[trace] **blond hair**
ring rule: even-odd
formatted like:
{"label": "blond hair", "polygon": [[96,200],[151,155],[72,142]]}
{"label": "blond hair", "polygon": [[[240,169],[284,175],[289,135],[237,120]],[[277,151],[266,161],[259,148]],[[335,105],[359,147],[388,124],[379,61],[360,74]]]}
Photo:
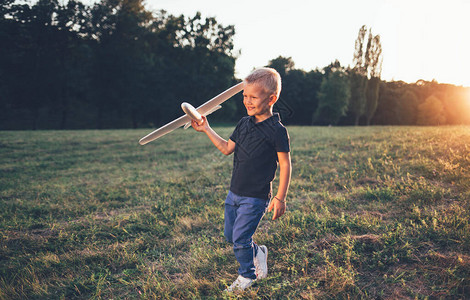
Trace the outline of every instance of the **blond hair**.
{"label": "blond hair", "polygon": [[256,69],[249,74],[244,80],[244,84],[254,84],[258,85],[264,89],[269,95],[274,94],[278,99],[280,94],[282,86],[281,77],[279,73],[273,68],[264,67],[262,68]]}

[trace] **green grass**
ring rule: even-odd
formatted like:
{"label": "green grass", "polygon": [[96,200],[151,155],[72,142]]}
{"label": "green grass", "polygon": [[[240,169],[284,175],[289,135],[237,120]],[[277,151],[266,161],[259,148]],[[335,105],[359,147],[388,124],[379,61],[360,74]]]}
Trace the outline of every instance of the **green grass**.
{"label": "green grass", "polygon": [[[179,130],[145,146],[139,146],[137,142],[149,130],[111,130],[107,131],[68,131],[0,132],[0,299],[34,299],[223,298],[222,290],[236,278],[237,265],[230,246],[223,239],[223,204],[230,181],[232,158],[220,154],[206,137],[191,130]],[[248,291],[230,297],[294,299],[426,298],[467,298],[470,292],[470,127],[289,127],[292,148],[293,170],[287,213],[277,221],[271,221],[269,216],[263,220],[254,239],[269,248],[269,276]],[[233,127],[218,127],[219,134],[228,137]]]}

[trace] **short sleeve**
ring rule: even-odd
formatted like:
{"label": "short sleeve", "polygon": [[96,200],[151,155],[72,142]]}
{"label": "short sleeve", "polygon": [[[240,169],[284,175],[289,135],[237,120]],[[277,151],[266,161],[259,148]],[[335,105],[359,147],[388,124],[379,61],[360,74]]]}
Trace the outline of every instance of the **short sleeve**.
{"label": "short sleeve", "polygon": [[275,141],[275,148],[276,152],[290,152],[290,145],[289,136],[287,130],[283,125],[276,130]]}
{"label": "short sleeve", "polygon": [[243,120],[242,118],[237,124],[233,132],[230,137],[230,138],[233,142],[237,142],[240,134],[240,130],[241,124]]}

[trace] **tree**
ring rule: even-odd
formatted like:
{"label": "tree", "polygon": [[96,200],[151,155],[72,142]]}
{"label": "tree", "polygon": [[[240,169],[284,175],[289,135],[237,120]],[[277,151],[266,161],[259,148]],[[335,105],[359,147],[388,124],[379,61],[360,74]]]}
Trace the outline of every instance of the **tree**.
{"label": "tree", "polygon": [[370,78],[367,84],[366,95],[366,102],[365,109],[366,123],[367,125],[371,125],[371,121],[376,111],[378,105],[378,101],[380,84],[381,81],[379,77],[374,77]]}
{"label": "tree", "polygon": [[367,79],[368,78],[353,69],[349,73],[350,81],[350,98],[349,109],[353,116],[354,120],[354,125],[359,125],[359,120],[362,115],[364,115],[366,104],[366,97]]}
{"label": "tree", "polygon": [[371,120],[375,113],[377,108],[378,102],[380,83],[380,79],[382,68],[382,48],[379,35],[373,36],[371,30],[369,30],[369,35],[366,53],[365,55],[366,59],[365,64],[367,71],[369,80],[368,81],[366,91],[366,100],[365,111],[366,121],[367,125],[370,125]]}
{"label": "tree", "polygon": [[379,91],[379,96],[377,110],[373,118],[373,123],[379,125],[396,125],[400,124],[399,121],[400,109],[399,102],[399,97],[401,93],[402,83],[400,82],[383,82]]}
{"label": "tree", "polygon": [[399,99],[398,105],[399,109],[398,115],[399,117],[399,124],[404,125],[415,125],[417,120],[418,108],[419,103],[418,98],[414,92],[409,88],[411,87],[406,87],[406,89],[402,96]]}
{"label": "tree", "polygon": [[350,94],[349,80],[345,72],[341,70],[336,70],[329,73],[327,77],[324,77],[318,95],[319,103],[313,117],[314,124],[327,125],[336,125],[341,117],[345,115],[347,111]]}
{"label": "tree", "polygon": [[269,61],[268,66],[269,67],[273,68],[280,74],[282,78],[292,70],[294,69],[295,65],[295,64],[291,57],[286,57],[278,56],[278,57]]}
{"label": "tree", "polygon": [[366,102],[367,69],[365,63],[365,54],[364,50],[366,42],[366,37],[367,29],[365,25],[359,29],[358,36],[355,42],[355,49],[353,61],[354,67],[349,71],[350,77],[351,90],[350,109],[354,117],[354,125],[358,126],[359,122],[359,118],[364,114]]}
{"label": "tree", "polygon": [[354,118],[354,124],[358,126],[360,117],[365,115],[368,126],[376,110],[380,84],[380,77],[382,65],[382,49],[379,35],[373,36],[371,29],[367,36],[367,28],[365,25],[360,28],[355,44],[355,51],[353,61],[354,67],[350,70],[351,94],[350,110]]}
{"label": "tree", "polygon": [[417,125],[444,125],[446,121],[444,113],[444,107],[440,99],[433,95],[431,95],[426,99],[424,103],[420,104],[418,107],[418,116]]}
{"label": "tree", "polygon": [[295,65],[292,59],[280,56],[268,62],[268,66],[277,70],[281,76],[283,85],[280,98],[274,106],[274,110],[280,113],[283,122],[287,124],[310,125],[312,121],[312,116],[317,107],[318,103],[317,93],[319,89],[323,76],[322,72],[318,70],[314,70],[307,72],[303,70],[295,69]]}
{"label": "tree", "polygon": [[[88,7],[75,0],[67,1],[63,4],[57,0],[40,0],[31,5],[23,1],[5,0],[0,5],[0,90],[1,128],[109,128],[150,126],[159,125],[181,114],[178,103],[185,99],[196,105],[206,100],[234,83],[234,68],[236,56],[232,55],[234,26],[222,26],[213,18],[203,18],[199,12],[194,17],[172,16],[162,11],[152,12],[145,9],[143,0],[104,0]],[[233,116],[234,106],[231,111],[225,109],[224,117]]]}
{"label": "tree", "polygon": [[19,111],[24,123],[29,123],[32,129],[39,129],[40,116],[54,101],[54,97],[57,90],[57,81],[58,51],[61,38],[61,34],[55,27],[57,22],[58,4],[56,0],[41,0],[31,7],[25,4],[17,5],[11,5],[8,10],[7,22],[9,29],[3,39],[1,48],[5,47],[4,52],[5,57],[0,67],[3,71],[8,89],[12,104],[12,109]]}
{"label": "tree", "polygon": [[[94,99],[97,105],[97,127],[101,128],[113,125],[138,127],[149,124],[159,126],[180,115],[179,102],[185,100],[198,105],[233,83],[235,59],[232,54],[234,26],[221,26],[214,18],[203,18],[199,12],[194,17],[172,16],[163,11],[151,13],[144,9],[143,0],[107,0],[95,5],[93,9],[93,26],[92,35],[95,40],[95,76],[93,82]],[[114,122],[107,116],[113,116]]]}

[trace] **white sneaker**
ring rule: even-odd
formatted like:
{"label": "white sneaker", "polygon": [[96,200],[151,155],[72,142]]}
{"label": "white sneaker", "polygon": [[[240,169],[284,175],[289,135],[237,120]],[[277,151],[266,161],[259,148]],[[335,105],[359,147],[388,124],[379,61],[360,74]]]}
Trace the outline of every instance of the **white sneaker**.
{"label": "white sneaker", "polygon": [[259,246],[257,255],[254,259],[254,264],[256,269],[255,272],[257,279],[261,279],[266,278],[268,273],[267,260],[268,251],[266,246],[262,245],[263,246]]}
{"label": "white sneaker", "polygon": [[244,276],[239,275],[237,279],[233,282],[231,286],[226,289],[225,292],[229,292],[242,291],[248,288],[253,284],[255,280],[253,279],[242,277]]}

